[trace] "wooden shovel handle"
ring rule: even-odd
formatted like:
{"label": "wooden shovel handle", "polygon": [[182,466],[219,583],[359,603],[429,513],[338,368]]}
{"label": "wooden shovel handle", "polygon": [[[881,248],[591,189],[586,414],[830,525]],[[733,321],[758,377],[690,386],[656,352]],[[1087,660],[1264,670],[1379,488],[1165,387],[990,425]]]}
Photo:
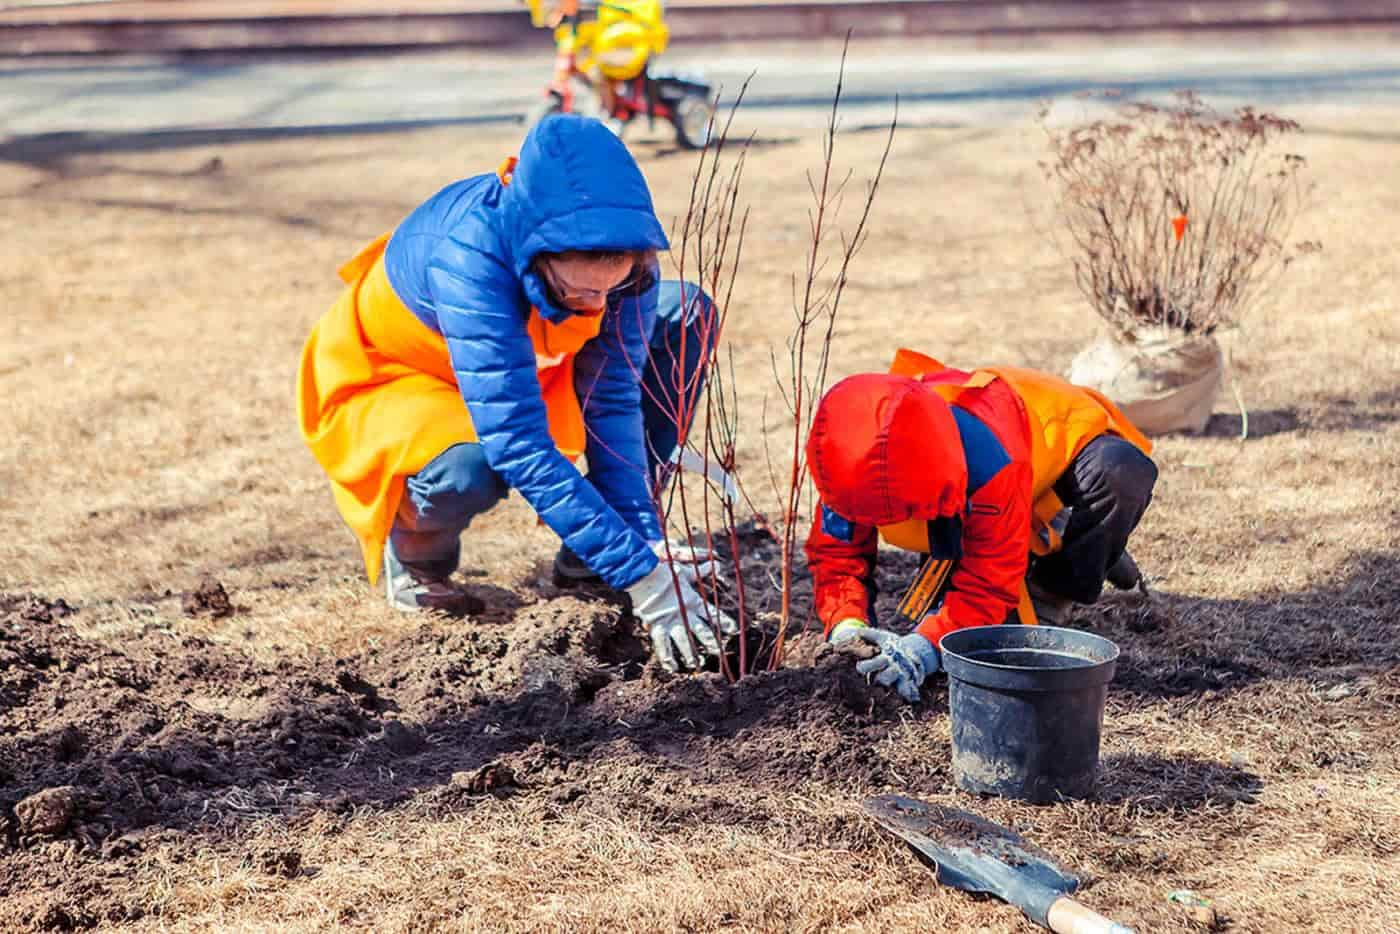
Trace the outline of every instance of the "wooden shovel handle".
{"label": "wooden shovel handle", "polygon": [[1061,897],[1052,904],[1047,914],[1047,926],[1056,934],[1133,934],[1131,929],[1120,925],[1067,897]]}

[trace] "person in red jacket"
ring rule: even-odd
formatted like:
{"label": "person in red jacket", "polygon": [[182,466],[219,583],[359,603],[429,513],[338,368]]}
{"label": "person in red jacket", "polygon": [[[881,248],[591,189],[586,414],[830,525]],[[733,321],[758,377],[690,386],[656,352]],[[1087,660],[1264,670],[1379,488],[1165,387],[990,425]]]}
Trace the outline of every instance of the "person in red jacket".
{"label": "person in red jacket", "polygon": [[[814,580],[816,613],[832,643],[858,638],[877,646],[881,653],[857,666],[913,703],[925,678],[941,668],[937,645],[942,635],[959,628],[1002,623],[1031,604],[1026,587],[1032,552],[1054,536],[1054,550],[1043,547],[1030,581],[1038,606],[1064,607],[1096,601],[1112,568],[1126,560],[1126,541],[1149,502],[1156,474],[1147,443],[1110,403],[1046,374],[1012,370],[953,371],[929,360],[938,370],[917,375],[861,374],[839,382],[819,403],[807,447],[809,467],[822,501],[805,548]],[[910,634],[901,635],[876,626],[874,571],[878,542],[882,540],[947,562],[939,601]],[[1044,528],[1036,520],[1037,509],[1046,497],[1064,501],[1060,516]],[[1083,418],[1086,409],[1099,413],[1098,420]]]}

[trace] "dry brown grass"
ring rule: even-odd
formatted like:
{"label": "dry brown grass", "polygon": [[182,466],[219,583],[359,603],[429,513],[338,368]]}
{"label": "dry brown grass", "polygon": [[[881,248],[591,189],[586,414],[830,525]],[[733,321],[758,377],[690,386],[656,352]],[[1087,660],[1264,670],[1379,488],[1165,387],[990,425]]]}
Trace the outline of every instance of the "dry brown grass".
{"label": "dry brown grass", "polygon": [[[1134,550],[1161,595],[1151,608],[1120,599],[1095,618],[1135,659],[1110,702],[1100,800],[1040,809],[997,801],[975,805],[1096,878],[1084,900],[1145,932],[1200,929],[1164,897],[1178,887],[1208,894],[1239,931],[1398,929],[1400,860],[1400,673],[1400,331],[1393,244],[1400,236],[1400,140],[1313,131],[1301,144],[1320,187],[1296,234],[1328,245],[1265,300],[1243,366],[1254,436],[1241,444],[1225,412],[1215,434],[1161,442],[1162,483]],[[296,437],[291,395],[296,356],[308,328],[336,295],[335,266],[448,178],[492,167],[515,145],[512,133],[446,129],[410,135],[246,143],[204,149],[98,156],[36,166],[0,164],[7,237],[0,258],[5,338],[0,347],[0,473],[0,591],[47,593],[83,607],[72,623],[101,639],[156,621],[262,655],[350,652],[413,629],[366,590],[320,474]],[[559,805],[544,788],[444,805],[429,792],[393,807],[245,821],[158,843],[133,865],[123,894],[154,913],[135,926],[157,929],[604,930],[1026,930],[1014,909],[939,889],[911,858],[853,815],[862,787],[818,779],[777,788],[718,774],[709,790],[736,807],[686,824],[640,816],[633,806],[701,776],[633,756],[589,767],[585,780],[614,791]],[[1005,362],[1061,370],[1096,327],[1065,266],[1025,209],[1042,203],[1030,125],[1023,129],[903,130],[896,139],[870,238],[846,296],[832,377],[885,366],[896,345],[911,344],[955,363]],[[766,373],[768,345],[782,337],[790,276],[804,243],[806,188],[798,166],[817,162],[817,137],[753,149],[746,177],[755,208],[729,333],[740,373]],[[516,500],[471,530],[465,558],[489,600],[499,587],[531,598],[552,542]],[[892,780],[966,807],[947,783],[947,722],[938,718],[894,728],[880,743]],[[177,598],[208,573],[224,581],[240,610],[227,620],[184,619]],[[663,212],[684,205],[691,163],[638,147]],[[309,871],[289,880],[257,870],[248,853],[295,846]],[[762,446],[753,417],[739,455],[757,471]],[[876,132],[844,140],[845,153],[877,153],[884,140]],[[744,404],[758,406],[763,378],[742,385]],[[45,897],[34,890],[12,904],[16,918]],[[65,858],[62,849],[25,852],[34,861]]]}

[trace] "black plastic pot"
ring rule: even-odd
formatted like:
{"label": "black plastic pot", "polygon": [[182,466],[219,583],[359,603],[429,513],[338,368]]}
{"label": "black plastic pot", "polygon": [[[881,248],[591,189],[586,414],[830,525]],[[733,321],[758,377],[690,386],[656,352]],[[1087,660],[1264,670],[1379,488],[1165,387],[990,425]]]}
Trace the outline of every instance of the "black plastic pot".
{"label": "black plastic pot", "polygon": [[949,682],[954,778],[962,790],[1044,803],[1091,794],[1097,770],[1102,722],[1108,684],[1114,675],[1119,649],[1112,641],[1083,631],[1045,626],[999,625],[960,629],[944,636],[939,643]]}

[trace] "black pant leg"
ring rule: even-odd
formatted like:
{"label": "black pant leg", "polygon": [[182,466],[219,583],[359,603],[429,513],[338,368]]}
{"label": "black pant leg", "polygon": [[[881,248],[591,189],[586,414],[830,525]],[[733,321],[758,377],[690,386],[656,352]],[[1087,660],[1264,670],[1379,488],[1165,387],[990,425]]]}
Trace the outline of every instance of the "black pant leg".
{"label": "black pant leg", "polygon": [[1084,447],[1055,485],[1055,490],[1070,512],[1060,551],[1036,561],[1031,576],[1035,583],[1046,590],[1084,604],[1094,603],[1101,595],[1108,569],[1123,554],[1129,537],[1150,502],[1158,471],[1151,459],[1126,440],[1108,435],[1097,438]]}

